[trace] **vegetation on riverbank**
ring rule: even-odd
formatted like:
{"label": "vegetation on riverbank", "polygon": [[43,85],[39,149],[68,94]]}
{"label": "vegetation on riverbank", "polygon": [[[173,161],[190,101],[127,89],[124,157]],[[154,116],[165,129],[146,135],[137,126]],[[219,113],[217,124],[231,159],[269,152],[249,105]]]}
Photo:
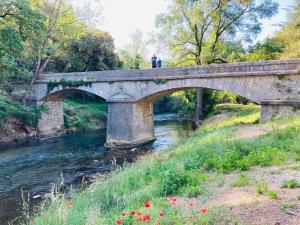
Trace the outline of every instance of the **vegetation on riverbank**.
{"label": "vegetation on riverbank", "polygon": [[107,108],[107,104],[103,102],[94,102],[90,101],[84,102],[72,99],[65,99],[64,102],[64,116],[65,128],[69,130],[69,131],[74,130],[85,130],[105,128],[106,126]]}
{"label": "vegetation on riverbank", "polygon": [[22,106],[19,102],[12,100],[0,94],[0,141],[10,141],[16,139],[22,139],[34,136],[39,118],[43,107],[36,107],[38,106],[30,107],[26,107]]}
{"label": "vegetation on riverbank", "polygon": [[[136,224],[139,218],[146,218],[145,224],[170,224],[212,224],[222,220],[227,212],[225,207],[208,208],[204,205],[196,209],[176,204],[176,198],[184,197],[188,198],[200,196],[208,196],[212,194],[208,183],[217,182],[222,186],[222,178],[225,174],[235,171],[248,171],[252,166],[266,167],[294,162],[300,159],[299,139],[300,135],[300,116],[288,119],[275,121],[255,126],[270,130],[266,134],[253,138],[239,138],[239,129],[246,124],[252,124],[257,122],[259,118],[259,107],[254,105],[243,106],[239,105],[221,105],[216,108],[218,112],[230,112],[230,116],[222,121],[205,125],[195,132],[188,138],[182,140],[168,149],[142,158],[133,164],[126,164],[121,168],[117,167],[108,177],[99,176],[90,188],[74,195],[71,199],[65,200],[62,195],[52,193],[50,205],[44,203],[29,224],[101,224],[105,225],[116,224],[120,219],[123,224]],[[128,216],[131,211],[143,213],[143,216]],[[151,203],[151,207],[145,207],[147,203]],[[134,219],[134,223],[128,221]],[[164,213],[163,217],[160,212]]]}

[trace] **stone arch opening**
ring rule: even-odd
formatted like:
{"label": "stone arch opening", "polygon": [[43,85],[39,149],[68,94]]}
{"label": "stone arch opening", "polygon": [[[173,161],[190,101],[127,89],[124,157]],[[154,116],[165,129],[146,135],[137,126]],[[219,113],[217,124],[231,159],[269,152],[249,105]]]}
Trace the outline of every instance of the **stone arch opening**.
{"label": "stone arch opening", "polygon": [[40,100],[40,103],[44,104],[46,110],[43,112],[39,121],[38,128],[39,134],[42,136],[55,136],[61,133],[65,133],[70,131],[90,129],[98,129],[105,128],[107,123],[107,104],[105,99],[91,92],[79,89],[63,89],[51,93]]}

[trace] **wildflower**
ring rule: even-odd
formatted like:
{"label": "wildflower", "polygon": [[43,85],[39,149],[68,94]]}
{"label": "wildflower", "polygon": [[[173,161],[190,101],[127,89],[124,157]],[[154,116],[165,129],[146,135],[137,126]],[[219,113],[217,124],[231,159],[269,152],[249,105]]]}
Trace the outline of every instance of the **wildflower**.
{"label": "wildflower", "polygon": [[193,203],[189,203],[189,207],[192,208],[193,208]]}
{"label": "wildflower", "polygon": [[138,216],[142,216],[142,213],[141,212],[137,212]]}
{"label": "wildflower", "polygon": [[116,224],[120,225],[124,223],[123,222],[122,220],[116,220]]}
{"label": "wildflower", "polygon": [[207,208],[205,207],[204,206],[201,210],[202,215],[203,214],[207,214],[208,212]]}
{"label": "wildflower", "polygon": [[66,207],[71,207],[75,204],[74,203],[73,201],[68,201],[66,205],[68,206]]}
{"label": "wildflower", "polygon": [[126,212],[122,212],[121,214],[122,216],[126,216]]}
{"label": "wildflower", "polygon": [[162,218],[165,214],[165,213],[161,211],[159,214]]}
{"label": "wildflower", "polygon": [[150,215],[149,214],[145,214],[142,219],[142,221],[146,221],[145,222],[150,220]]}
{"label": "wildflower", "polygon": [[137,212],[133,211],[129,214],[132,216],[134,216],[136,213]]}
{"label": "wildflower", "polygon": [[145,208],[149,208],[150,206],[150,201],[148,200],[146,200],[144,204]]}

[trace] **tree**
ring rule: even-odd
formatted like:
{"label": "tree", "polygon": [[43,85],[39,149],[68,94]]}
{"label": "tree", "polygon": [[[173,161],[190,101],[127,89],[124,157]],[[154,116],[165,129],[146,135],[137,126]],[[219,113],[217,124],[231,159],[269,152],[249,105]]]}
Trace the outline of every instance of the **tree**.
{"label": "tree", "polygon": [[25,104],[27,95],[31,90],[34,82],[45,69],[51,59],[61,54],[64,50],[71,40],[77,39],[83,34],[87,32],[87,27],[81,22],[79,22],[74,11],[68,5],[64,4],[63,0],[31,0],[31,4],[40,11],[44,18],[44,29],[39,32],[32,33],[30,42],[27,42],[28,52],[28,56],[33,58],[34,69],[34,73],[26,91],[23,97],[23,104]]}
{"label": "tree", "polygon": [[280,58],[284,59],[291,58],[299,58],[300,56],[300,1],[298,0],[296,2],[296,3],[295,7],[291,10],[291,13],[287,22],[284,26],[282,30],[275,35],[275,37],[285,45],[285,49],[283,51]]}
{"label": "tree", "polygon": [[31,34],[37,32],[43,28],[42,17],[38,10],[32,8],[28,0],[4,0],[0,2],[0,74],[0,80],[2,77],[1,86],[6,92],[11,93],[16,82],[22,80],[23,82],[26,74],[28,77],[29,72],[27,68],[20,63],[20,58],[24,57],[24,53],[26,49],[26,42],[30,40]]}
{"label": "tree", "polygon": [[77,72],[92,71],[113,70],[121,68],[121,63],[118,56],[114,51],[115,49],[113,40],[111,36],[106,32],[94,30],[94,31],[82,36],[79,40],[72,40],[69,44],[66,49],[66,54],[57,58],[51,62],[49,66],[49,70],[57,72]]}
{"label": "tree", "polygon": [[123,63],[123,68],[128,69],[139,69],[148,67],[148,64],[146,59],[147,51],[146,49],[147,43],[144,37],[144,35],[141,31],[137,30],[132,34],[131,39],[132,39],[131,44],[127,45],[122,49],[119,51],[120,55],[120,58]]}
{"label": "tree", "polygon": [[[264,18],[269,18],[276,14],[278,10],[278,4],[270,0],[254,1],[256,0],[247,0],[243,1],[237,0],[170,0],[170,4],[168,13],[160,15],[157,19],[157,25],[165,35],[165,40],[171,51],[178,65],[198,65],[214,63],[226,63],[227,59],[222,56],[222,49],[226,43],[230,42],[235,39],[239,39],[245,41],[249,41],[261,31],[261,24],[260,20]],[[195,115],[195,121],[198,121],[203,115],[203,89],[197,89],[197,109]]]}

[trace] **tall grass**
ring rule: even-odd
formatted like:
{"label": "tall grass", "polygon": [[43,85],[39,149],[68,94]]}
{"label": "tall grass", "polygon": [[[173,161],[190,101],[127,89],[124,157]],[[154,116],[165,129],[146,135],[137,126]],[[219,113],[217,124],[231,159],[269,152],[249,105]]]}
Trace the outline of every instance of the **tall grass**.
{"label": "tall grass", "polygon": [[[90,188],[74,195],[71,200],[75,204],[69,208],[67,201],[62,198],[57,199],[48,206],[41,209],[34,218],[34,224],[64,224],[68,225],[91,224],[97,224],[106,225],[115,224],[115,220],[120,217],[120,211],[130,212],[131,210],[144,211],[143,203],[145,199],[150,199],[156,207],[166,211],[171,210],[171,206],[165,204],[163,200],[165,196],[178,196],[191,197],[201,195],[208,195],[207,183],[213,179],[212,173],[228,173],[235,170],[247,170],[252,166],[266,166],[277,165],[300,159],[299,141],[300,133],[300,117],[295,117],[285,121],[287,128],[283,130],[274,130],[263,136],[250,140],[241,140],[234,138],[236,134],[236,124],[255,123],[258,118],[259,108],[255,106],[220,106],[219,110],[229,110],[233,111],[233,116],[216,125],[206,125],[194,133],[189,138],[180,141],[168,149],[142,158],[135,163],[126,165],[113,171],[106,179],[97,180]],[[212,224],[214,220],[222,219],[215,214],[206,224]],[[175,216],[176,224],[181,224],[183,215]],[[268,124],[277,124],[277,121]]]}

